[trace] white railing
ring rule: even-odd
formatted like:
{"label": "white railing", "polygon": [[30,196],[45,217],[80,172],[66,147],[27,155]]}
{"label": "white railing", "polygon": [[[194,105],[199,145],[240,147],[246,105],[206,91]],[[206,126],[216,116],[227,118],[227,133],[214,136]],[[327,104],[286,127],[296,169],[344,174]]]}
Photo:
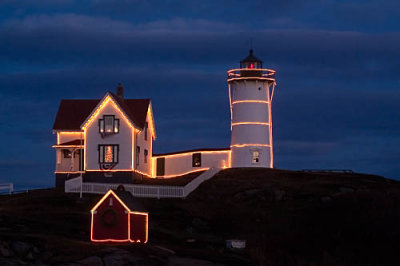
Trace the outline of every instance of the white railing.
{"label": "white railing", "polygon": [[0,183],[0,194],[6,194],[1,191],[5,190],[9,191],[6,193],[11,194],[12,194],[14,190],[14,188],[13,183]]}
{"label": "white railing", "polygon": [[[164,186],[144,185],[126,184],[122,184],[125,190],[130,192],[133,196],[137,197],[156,198],[185,198],[193,191],[203,182],[209,179],[221,170],[217,168],[211,168],[206,171],[184,186]],[[82,183],[81,176],[73,179],[67,180],[65,183],[65,192],[80,193],[78,192],[86,193],[101,194],[105,194],[108,190],[112,189],[116,189],[121,184],[109,183],[90,183],[86,182]]]}

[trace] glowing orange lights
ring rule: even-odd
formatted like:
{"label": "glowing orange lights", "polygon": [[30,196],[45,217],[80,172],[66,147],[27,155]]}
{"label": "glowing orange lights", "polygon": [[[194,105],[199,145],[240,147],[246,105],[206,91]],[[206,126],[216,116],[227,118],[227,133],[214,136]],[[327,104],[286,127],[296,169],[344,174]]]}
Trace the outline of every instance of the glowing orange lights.
{"label": "glowing orange lights", "polygon": [[[250,80],[248,79],[255,80],[264,80],[272,82],[276,83],[275,82],[275,70],[269,69],[262,69],[248,68],[244,68],[242,69],[232,69],[228,71],[227,70],[228,78],[228,82],[234,81],[237,80]],[[261,73],[258,75],[250,76],[252,75],[241,76],[244,70],[247,74],[250,71],[254,71],[254,73]]]}
{"label": "glowing orange lights", "polygon": [[204,154],[211,153],[226,153],[231,151],[229,150],[219,150],[217,151],[192,151],[188,152],[180,153],[165,155],[159,155],[153,156],[153,158],[168,157],[179,157],[183,156],[192,155],[194,153],[200,153]]}
{"label": "glowing orange lights", "polygon": [[261,122],[235,122],[237,123],[232,123],[232,126],[243,125],[260,125],[269,126],[270,124],[271,123]]}
{"label": "glowing orange lights", "polygon": [[82,148],[85,146],[83,145],[54,145],[51,147],[56,148]]}
{"label": "glowing orange lights", "polygon": [[[116,194],[116,193],[111,190],[109,190],[99,201],[91,210],[91,224],[90,237],[92,242],[122,242],[141,243],[141,239],[131,239],[131,214],[137,215],[141,215],[145,216],[145,239],[143,243],[147,243],[148,241],[148,213],[144,212],[132,211],[129,208]],[[126,212],[125,212],[128,216],[128,234],[126,239],[94,239],[93,235],[94,223],[94,215],[96,212],[96,210],[101,204],[110,194],[115,198],[116,198],[121,205],[125,208]]]}
{"label": "glowing orange lights", "polygon": [[245,103],[257,103],[268,104],[269,102],[270,101],[260,100],[239,100],[237,101],[233,101],[232,104]]}
{"label": "glowing orange lights", "polygon": [[79,135],[79,138],[82,139],[82,136],[83,132],[81,131],[59,131],[55,134],[57,134],[57,145],[59,145],[61,141],[61,140],[64,136],[67,137],[69,136],[67,135]]}
{"label": "glowing orange lights", "polygon": [[146,119],[150,122],[148,123],[149,125],[150,131],[152,135],[152,138],[155,139],[156,139],[156,135],[154,119],[153,114],[152,108],[151,104],[149,104],[148,113],[148,119]]}
{"label": "glowing orange lights", "polygon": [[114,108],[128,124],[129,125],[132,127],[134,127],[134,126],[130,119],[128,119],[124,113],[117,104],[112,98],[110,95],[107,95],[103,101],[102,102],[89,117],[83,124],[81,127],[83,131],[84,130],[89,127],[100,113],[103,108],[109,103],[111,103]]}
{"label": "glowing orange lights", "polygon": [[[273,159],[272,124],[271,105],[274,94],[274,90],[276,85],[275,76],[275,70],[269,69],[260,69],[254,68],[250,66],[250,68],[230,69],[232,70],[227,71],[228,77],[229,99],[230,103],[231,115],[231,131],[233,126],[248,125],[257,125],[268,126],[269,142],[268,144],[264,143],[242,144],[235,144],[231,145],[231,148],[249,147],[249,146],[260,147],[269,147],[270,157],[270,167],[273,168]],[[258,100],[239,100],[231,99],[235,96],[231,94],[231,82],[238,82],[245,81],[248,80],[253,80],[257,83],[258,81],[267,83],[268,93],[266,99]],[[237,104],[241,104],[243,103],[252,103],[267,104],[268,112],[268,122],[233,122],[233,111],[232,105]],[[254,75],[250,74],[254,72]]]}
{"label": "glowing orange lights", "polygon": [[134,170],[134,172],[135,172],[142,175],[152,178],[152,176],[146,173],[142,172],[138,170]]}
{"label": "glowing orange lights", "polygon": [[110,146],[106,146],[105,162],[113,162],[113,150],[112,148],[114,147]]}
{"label": "glowing orange lights", "polygon": [[250,146],[261,147],[271,147],[271,145],[267,144],[233,144],[235,145],[231,145],[231,147],[246,147]]}

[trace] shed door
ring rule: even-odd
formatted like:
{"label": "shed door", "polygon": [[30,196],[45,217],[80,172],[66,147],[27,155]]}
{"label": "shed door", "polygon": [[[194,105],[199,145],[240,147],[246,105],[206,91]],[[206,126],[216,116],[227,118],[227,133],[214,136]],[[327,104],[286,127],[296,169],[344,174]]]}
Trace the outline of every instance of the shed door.
{"label": "shed door", "polygon": [[159,176],[164,176],[165,172],[165,158],[163,157],[161,158],[157,158],[157,171],[156,175]]}

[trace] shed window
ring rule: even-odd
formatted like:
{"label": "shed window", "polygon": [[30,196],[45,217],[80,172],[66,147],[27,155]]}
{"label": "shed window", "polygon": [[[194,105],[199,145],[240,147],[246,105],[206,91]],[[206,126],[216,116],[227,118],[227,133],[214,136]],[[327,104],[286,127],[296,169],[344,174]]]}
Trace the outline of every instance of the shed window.
{"label": "shed window", "polygon": [[99,119],[99,132],[102,133],[111,134],[120,132],[119,131],[119,119],[115,119],[115,116],[113,115],[104,115],[102,119]]}
{"label": "shed window", "polygon": [[192,166],[195,167],[200,167],[201,165],[201,153],[193,153],[192,158]]}

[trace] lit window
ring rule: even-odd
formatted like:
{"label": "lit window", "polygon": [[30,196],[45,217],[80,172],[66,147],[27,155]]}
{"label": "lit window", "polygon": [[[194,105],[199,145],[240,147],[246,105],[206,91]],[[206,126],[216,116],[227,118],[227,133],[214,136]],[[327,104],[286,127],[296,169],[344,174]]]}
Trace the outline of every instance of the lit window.
{"label": "lit window", "polygon": [[102,133],[109,134],[118,133],[119,131],[119,119],[115,119],[115,116],[113,115],[104,115],[102,119],[99,119],[99,132]]}
{"label": "lit window", "polygon": [[103,160],[107,163],[109,163],[113,162],[113,147],[111,146],[106,146],[105,149],[105,160]]}
{"label": "lit window", "polygon": [[103,164],[107,164],[118,163],[118,159],[119,145],[99,145],[99,163]]}
{"label": "lit window", "polygon": [[259,151],[253,151],[252,154],[252,162],[255,163],[259,163]]}
{"label": "lit window", "polygon": [[148,150],[146,148],[144,151],[144,163],[147,163]]}
{"label": "lit window", "polygon": [[192,166],[195,167],[200,167],[201,165],[201,153],[193,153],[192,158]]}

